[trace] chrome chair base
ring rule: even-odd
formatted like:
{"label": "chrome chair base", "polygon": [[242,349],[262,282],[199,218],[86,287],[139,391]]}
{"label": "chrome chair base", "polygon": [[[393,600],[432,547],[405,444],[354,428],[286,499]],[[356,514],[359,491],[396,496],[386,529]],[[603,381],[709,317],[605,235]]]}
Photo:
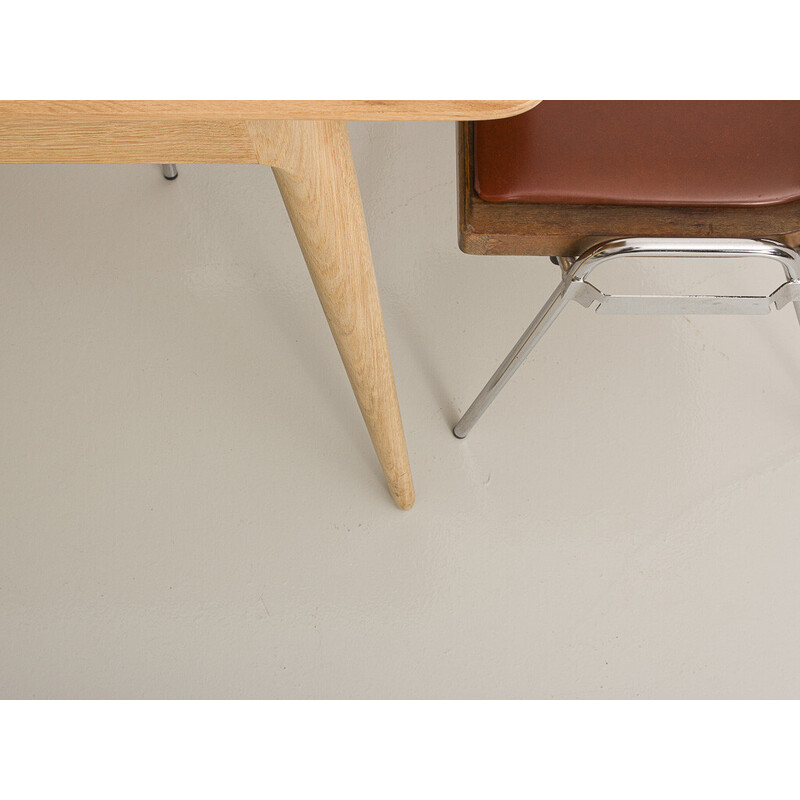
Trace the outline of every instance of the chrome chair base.
{"label": "chrome chair base", "polygon": [[[700,239],[633,238],[615,240],[595,246],[576,259],[556,258],[562,270],[562,281],[481,392],[453,429],[454,436],[463,440],[568,303],[573,300],[599,313],[636,314],[768,314],[773,306],[779,310],[789,302],[793,303],[800,322],[800,255],[789,247],[770,240],[731,239]],[[787,280],[770,294],[763,296],[663,295],[611,295],[603,293],[587,280],[592,271],[602,263],[625,256],[654,257],[686,256],[691,257],[762,257],[780,262]]]}
{"label": "chrome chair base", "polygon": [[162,164],[161,167],[163,176],[168,180],[175,180],[178,176],[179,173],[175,164]]}

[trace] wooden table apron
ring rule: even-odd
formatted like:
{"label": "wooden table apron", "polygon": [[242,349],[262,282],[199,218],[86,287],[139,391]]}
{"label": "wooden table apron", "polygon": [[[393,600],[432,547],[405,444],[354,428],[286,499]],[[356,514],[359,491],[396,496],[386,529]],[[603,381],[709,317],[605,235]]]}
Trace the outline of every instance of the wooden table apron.
{"label": "wooden table apron", "polygon": [[475,119],[507,116],[531,108],[533,101],[244,101],[238,102],[186,101],[0,101],[0,163],[251,163],[271,166],[308,268],[391,493],[398,507],[409,510],[414,502],[414,489],[361,201],[347,128],[347,119]]}

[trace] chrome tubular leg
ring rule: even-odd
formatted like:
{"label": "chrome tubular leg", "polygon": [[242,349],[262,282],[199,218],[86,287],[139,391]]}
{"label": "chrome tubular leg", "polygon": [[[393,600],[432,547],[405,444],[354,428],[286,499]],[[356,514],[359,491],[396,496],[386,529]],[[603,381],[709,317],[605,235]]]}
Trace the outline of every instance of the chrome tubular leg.
{"label": "chrome tubular leg", "polygon": [[178,172],[177,168],[175,164],[163,164],[161,165],[163,176],[168,180],[175,180],[178,176]]}
{"label": "chrome tubular leg", "polygon": [[[609,241],[591,248],[574,261],[562,258],[551,259],[563,269],[561,283],[476,399],[453,429],[456,438],[464,438],[570,300],[574,300],[601,313],[623,313],[632,314],[655,313],[704,314],[714,313],[767,314],[772,307],[781,308],[788,302],[792,302],[800,322],[800,253],[783,244],[768,240],[639,237]],[[587,278],[598,265],[625,256],[665,257],[670,256],[703,257],[757,257],[781,261],[787,281],[769,295],[749,296],[683,295],[615,295],[605,294],[588,282]]]}
{"label": "chrome tubular leg", "polygon": [[[797,282],[800,281],[800,270],[795,262],[788,260],[782,262],[783,264],[785,274],[788,280]],[[794,302],[795,311],[799,322],[800,322],[800,302]]]}
{"label": "chrome tubular leg", "polygon": [[572,280],[575,266],[569,272],[565,272],[561,282],[508,355],[483,389],[453,429],[454,436],[464,439],[472,428],[529,354],[571,299],[574,292]]}

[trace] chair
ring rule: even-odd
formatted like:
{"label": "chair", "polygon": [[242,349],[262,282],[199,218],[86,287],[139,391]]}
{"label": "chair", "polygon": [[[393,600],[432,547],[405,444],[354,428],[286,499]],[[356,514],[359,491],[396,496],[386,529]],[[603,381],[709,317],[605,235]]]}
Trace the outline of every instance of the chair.
{"label": "chair", "polygon": [[[545,101],[528,112],[508,119],[459,124],[459,245],[469,254],[547,255],[562,270],[558,286],[452,432],[459,438],[464,438],[571,299],[600,313],[763,314],[792,302],[800,321],[800,160],[800,101]],[[601,264],[625,256],[761,257],[781,263],[786,281],[764,296],[673,296],[609,295],[587,280]]]}

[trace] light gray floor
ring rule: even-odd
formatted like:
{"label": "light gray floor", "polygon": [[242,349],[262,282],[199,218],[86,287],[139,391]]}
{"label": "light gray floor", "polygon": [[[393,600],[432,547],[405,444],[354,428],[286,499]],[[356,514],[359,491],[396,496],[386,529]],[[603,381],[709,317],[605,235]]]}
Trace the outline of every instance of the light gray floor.
{"label": "light gray floor", "polygon": [[[800,328],[790,307],[768,317],[600,317],[572,304],[465,442],[449,431],[554,286],[558,271],[544,259],[463,256],[456,245],[454,131],[450,124],[364,123],[351,128],[417,490],[417,506],[406,514],[393,507],[268,168],[183,166],[177,182],[164,181],[157,166],[7,166],[0,168],[0,691],[2,697],[529,697],[533,698],[800,697],[800,497]],[[780,275],[771,265],[689,262],[669,268],[638,262],[594,278],[601,288],[640,291],[775,289]]]}

